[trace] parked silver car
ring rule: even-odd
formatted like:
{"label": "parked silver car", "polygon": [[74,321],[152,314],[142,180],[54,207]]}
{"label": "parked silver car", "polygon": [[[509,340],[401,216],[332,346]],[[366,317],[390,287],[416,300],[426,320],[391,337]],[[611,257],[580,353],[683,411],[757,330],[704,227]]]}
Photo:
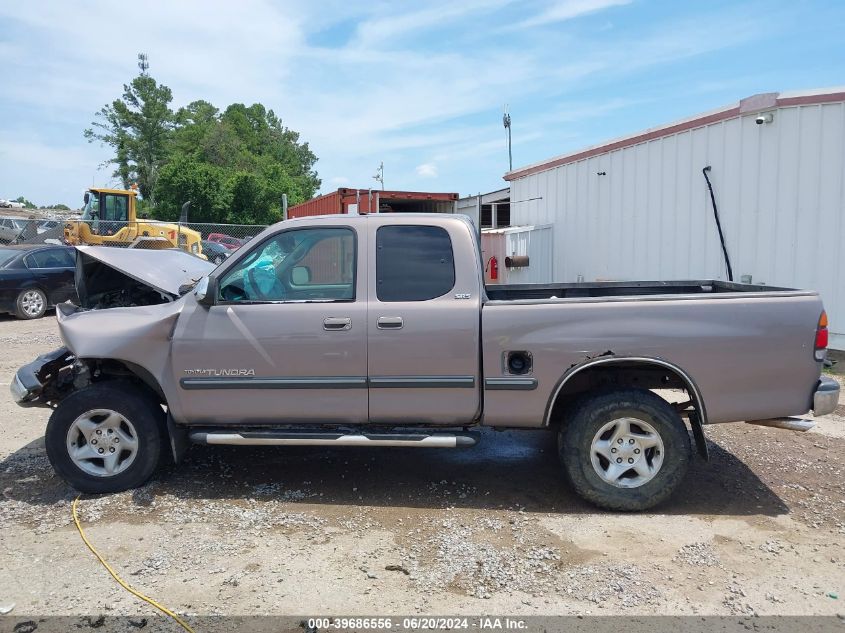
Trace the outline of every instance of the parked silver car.
{"label": "parked silver car", "polygon": [[16,240],[18,237],[26,227],[30,220],[18,217],[5,217],[0,219],[0,243],[10,243]]}

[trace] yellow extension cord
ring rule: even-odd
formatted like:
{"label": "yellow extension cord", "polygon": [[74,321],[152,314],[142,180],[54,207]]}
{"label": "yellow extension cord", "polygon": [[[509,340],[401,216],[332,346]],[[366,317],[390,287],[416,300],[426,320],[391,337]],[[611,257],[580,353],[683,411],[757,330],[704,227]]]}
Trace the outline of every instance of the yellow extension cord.
{"label": "yellow extension cord", "polygon": [[177,622],[183,629],[189,633],[196,633],[179,615],[131,587],[121,578],[118,575],[103,557],[98,552],[87,538],[84,532],[77,513],[77,507],[81,494],[74,499],[72,506],[72,516],[76,526],[83,541],[88,548],[105,568],[118,584],[131,593],[142,600],[148,603]]}

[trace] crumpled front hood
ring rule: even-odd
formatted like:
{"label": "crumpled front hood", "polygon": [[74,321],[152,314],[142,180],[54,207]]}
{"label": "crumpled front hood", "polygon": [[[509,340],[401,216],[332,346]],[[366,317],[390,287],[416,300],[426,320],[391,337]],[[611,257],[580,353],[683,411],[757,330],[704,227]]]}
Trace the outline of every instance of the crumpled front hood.
{"label": "crumpled front hood", "polygon": [[77,271],[85,268],[86,260],[89,265],[94,260],[127,276],[136,281],[172,298],[180,297],[179,289],[183,286],[194,283],[212,271],[216,267],[211,262],[177,249],[155,250],[89,246],[77,246],[80,260],[77,264]]}

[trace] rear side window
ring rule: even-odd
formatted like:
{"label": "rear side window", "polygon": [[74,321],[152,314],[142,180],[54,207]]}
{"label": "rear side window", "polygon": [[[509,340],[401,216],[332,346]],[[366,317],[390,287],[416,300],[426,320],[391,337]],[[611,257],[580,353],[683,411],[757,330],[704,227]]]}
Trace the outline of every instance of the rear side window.
{"label": "rear side window", "polygon": [[423,301],[442,296],[451,290],[455,284],[454,256],[450,237],[444,228],[428,226],[402,225],[398,226],[382,226],[377,232],[376,274],[377,278],[377,298],[382,302]]}
{"label": "rear side window", "polygon": [[69,251],[64,249],[55,249],[36,252],[31,254],[26,257],[26,265],[30,268],[53,268],[74,267],[75,263],[73,258]]}

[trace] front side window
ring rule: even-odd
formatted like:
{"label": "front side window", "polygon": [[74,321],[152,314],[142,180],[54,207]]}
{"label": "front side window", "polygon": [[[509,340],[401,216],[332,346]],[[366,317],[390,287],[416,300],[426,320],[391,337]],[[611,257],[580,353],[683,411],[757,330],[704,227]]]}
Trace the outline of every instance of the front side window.
{"label": "front side window", "polygon": [[218,299],[225,302],[333,301],[352,301],[355,297],[356,246],[354,232],[346,228],[316,228],[287,231],[265,241],[249,254],[221,279],[219,284]]}
{"label": "front side window", "polygon": [[376,266],[377,298],[382,302],[421,301],[433,299],[448,293],[455,285],[454,255],[450,238],[446,229],[431,226],[398,225],[379,227],[376,238],[377,244]]}
{"label": "front side window", "polygon": [[88,200],[85,204],[82,215],[82,221],[90,221],[98,218],[99,212],[99,198],[97,192],[90,191],[88,194]]}

